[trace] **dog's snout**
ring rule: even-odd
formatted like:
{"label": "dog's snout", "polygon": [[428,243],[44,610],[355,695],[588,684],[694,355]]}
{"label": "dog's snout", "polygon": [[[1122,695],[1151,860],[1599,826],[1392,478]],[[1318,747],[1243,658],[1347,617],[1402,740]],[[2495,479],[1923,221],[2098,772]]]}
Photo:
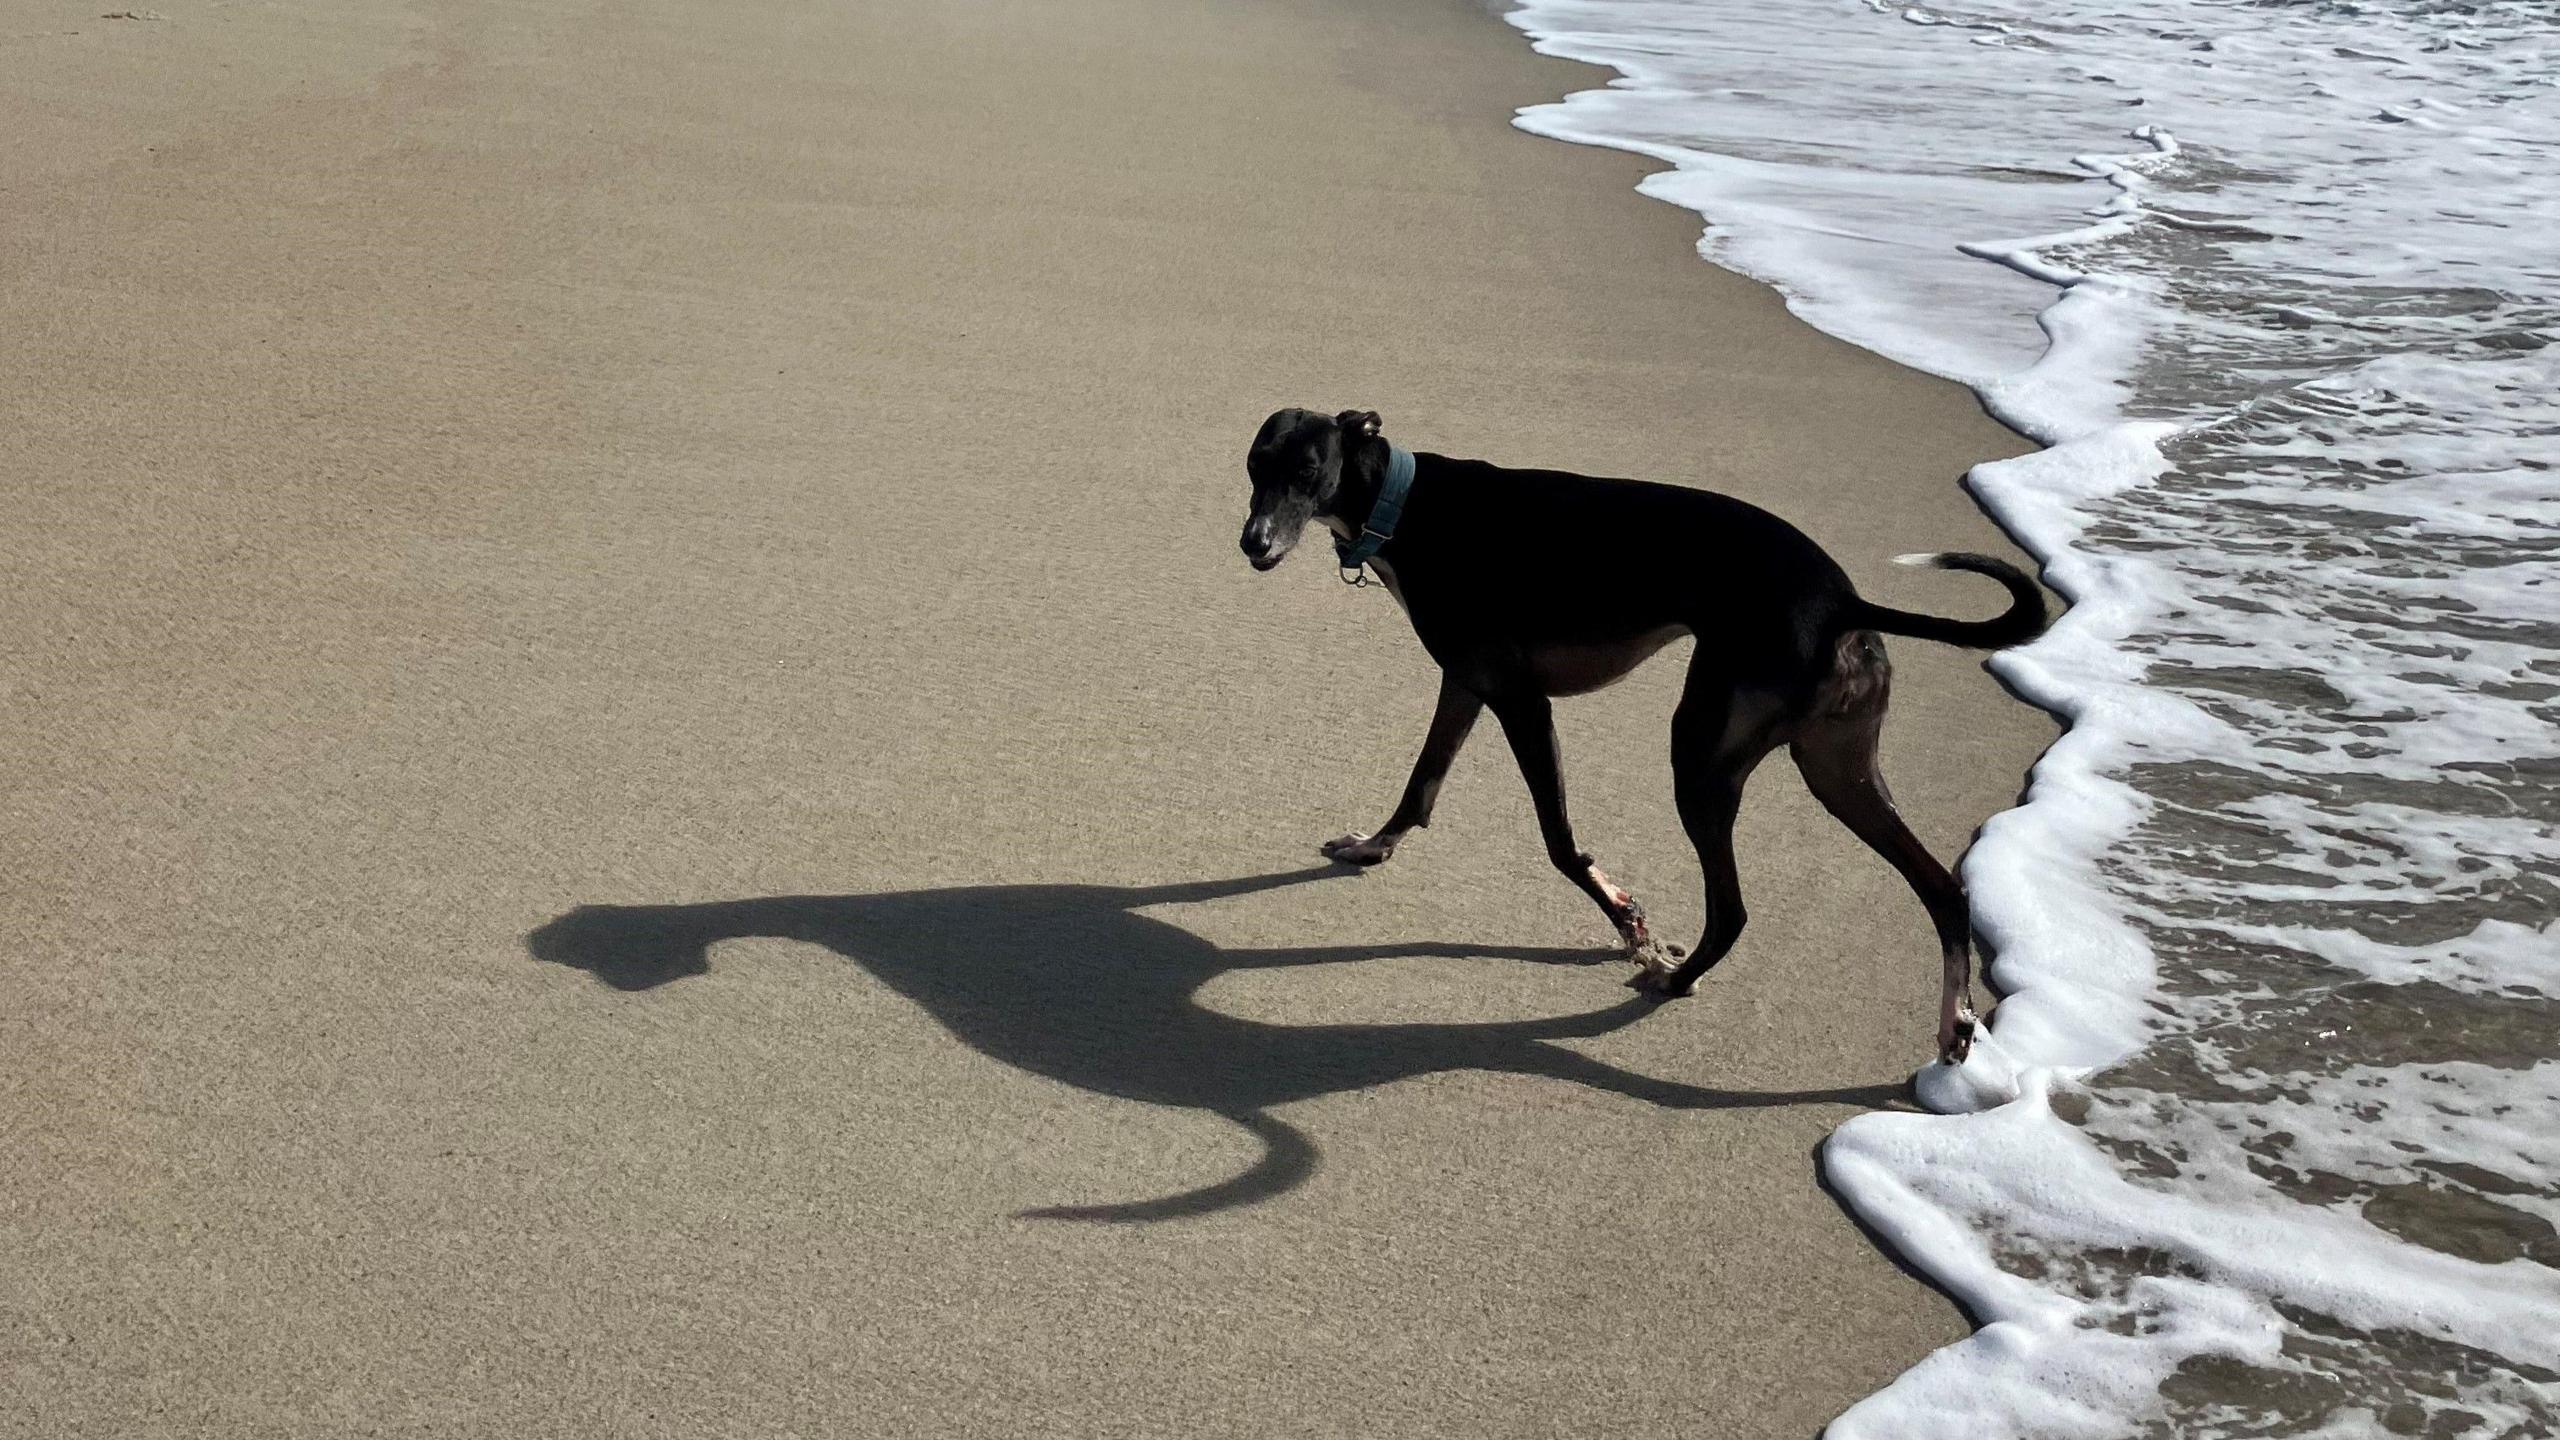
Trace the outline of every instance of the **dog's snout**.
{"label": "dog's snout", "polygon": [[1272,548],[1271,521],[1266,517],[1255,517],[1246,523],[1239,540],[1240,549],[1249,559],[1260,560],[1268,556]]}

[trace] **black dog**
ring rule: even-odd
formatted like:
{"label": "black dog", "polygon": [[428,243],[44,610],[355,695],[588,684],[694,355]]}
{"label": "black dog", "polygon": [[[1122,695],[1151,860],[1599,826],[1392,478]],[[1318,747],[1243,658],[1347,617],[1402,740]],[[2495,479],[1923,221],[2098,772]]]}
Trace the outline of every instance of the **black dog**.
{"label": "black dog", "polygon": [[[1866,603],[1838,565],[1794,526],[1749,504],[1708,491],[1408,453],[1384,440],[1375,412],[1316,413],[1292,407],[1271,415],[1248,451],[1253,500],[1239,544],[1258,571],[1279,565],[1311,519],[1332,530],[1346,575],[1372,566],[1444,673],[1437,710],[1401,801],[1380,832],[1327,842],[1324,855],[1355,866],[1382,863],[1412,828],[1428,825],[1439,785],[1482,708],[1492,708],[1528,781],[1550,860],[1600,905],[1641,968],[1632,983],[1662,997],[1683,996],[1730,949],[1746,923],[1730,840],[1745,780],[1764,755],[1784,744],[1824,807],[1899,870],[1929,910],[1943,950],[1940,1057],[1959,1062],[1973,1039],[1969,911],[1963,889],[1903,825],[1877,765],[1891,672],[1878,631],[1985,649],[2015,644],[2040,632],[2047,614],[2040,590],[2013,565],[1972,553],[1902,556],[1901,563],[1968,571],[2000,580],[2013,602],[1999,618],[1969,623]],[[1700,944],[1687,954],[1652,939],[1641,907],[1577,847],[1570,828],[1549,700],[1609,686],[1681,635],[1698,640],[1672,730],[1676,806],[1704,869],[1707,920]]]}

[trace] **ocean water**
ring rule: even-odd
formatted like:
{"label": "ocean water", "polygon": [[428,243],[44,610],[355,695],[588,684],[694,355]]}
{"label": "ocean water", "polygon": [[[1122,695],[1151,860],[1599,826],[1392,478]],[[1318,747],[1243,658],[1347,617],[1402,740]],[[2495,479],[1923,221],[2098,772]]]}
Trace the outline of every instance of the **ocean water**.
{"label": "ocean water", "polygon": [[1867,0],[1532,0],[1509,17],[1542,51],[1614,67],[1620,79],[1519,117],[1530,131],[1661,159],[1644,191],[1705,216],[1704,257],[1776,285],[1804,318],[1857,344],[1972,385],[1993,412],[2047,448],[1967,478],[2073,605],[2049,635],[1993,662],[2004,682],[2068,721],[2020,806],[1989,823],[1964,865],[2002,1004],[1970,1061],[1916,1077],[1929,1113],[1861,1116],[1827,1142],[1824,1172],[1859,1215],[1964,1304],[1980,1326],[1835,1422],[1835,1437],[2560,1435],[2560,371],[2560,2],[2511,0],[1996,0],[1952,6]]}

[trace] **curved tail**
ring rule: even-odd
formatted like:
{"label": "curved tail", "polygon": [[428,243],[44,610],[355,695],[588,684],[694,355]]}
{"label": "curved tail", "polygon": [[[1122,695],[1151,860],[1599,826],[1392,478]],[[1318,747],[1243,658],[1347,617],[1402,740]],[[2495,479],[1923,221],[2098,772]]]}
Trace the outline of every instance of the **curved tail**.
{"label": "curved tail", "polygon": [[1896,556],[1895,564],[1975,573],[1998,580],[2009,592],[2012,605],[2000,615],[1988,620],[1966,621],[1895,609],[1857,599],[1844,614],[1842,629],[1869,629],[1972,648],[1993,649],[2020,643],[2042,632],[2048,615],[2043,593],[2025,573],[2005,561],[1976,553],[1944,552]]}
{"label": "curved tail", "polygon": [[1020,1218],[1113,1222],[1139,1222],[1182,1218],[1255,1203],[1292,1189],[1306,1180],[1316,1169],[1316,1149],[1309,1136],[1261,1111],[1220,1112],[1254,1134],[1265,1145],[1265,1153],[1254,1165],[1232,1178],[1210,1186],[1150,1200],[1101,1205],[1042,1207],[1018,1213]]}

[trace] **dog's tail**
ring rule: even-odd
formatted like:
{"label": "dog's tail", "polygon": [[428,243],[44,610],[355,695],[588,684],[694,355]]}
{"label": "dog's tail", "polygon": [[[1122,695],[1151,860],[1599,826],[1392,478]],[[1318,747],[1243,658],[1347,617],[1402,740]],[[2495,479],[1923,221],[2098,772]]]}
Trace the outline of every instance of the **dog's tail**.
{"label": "dog's tail", "polygon": [[1019,1218],[1125,1223],[1177,1219],[1255,1203],[1301,1185],[1316,1169],[1316,1147],[1304,1133],[1261,1111],[1220,1112],[1252,1133],[1265,1146],[1263,1156],[1244,1172],[1213,1185],[1151,1200],[1107,1204],[1045,1207],[1019,1212]]}
{"label": "dog's tail", "polygon": [[1856,599],[1844,615],[1841,629],[1868,629],[1978,649],[1994,649],[2020,643],[2042,632],[2048,616],[2044,596],[2033,580],[2011,563],[1976,553],[1944,552],[1896,556],[1895,563],[1908,566],[1970,572],[1998,580],[2010,593],[2011,605],[2003,614],[1989,620],[1965,621],[1891,608]]}

